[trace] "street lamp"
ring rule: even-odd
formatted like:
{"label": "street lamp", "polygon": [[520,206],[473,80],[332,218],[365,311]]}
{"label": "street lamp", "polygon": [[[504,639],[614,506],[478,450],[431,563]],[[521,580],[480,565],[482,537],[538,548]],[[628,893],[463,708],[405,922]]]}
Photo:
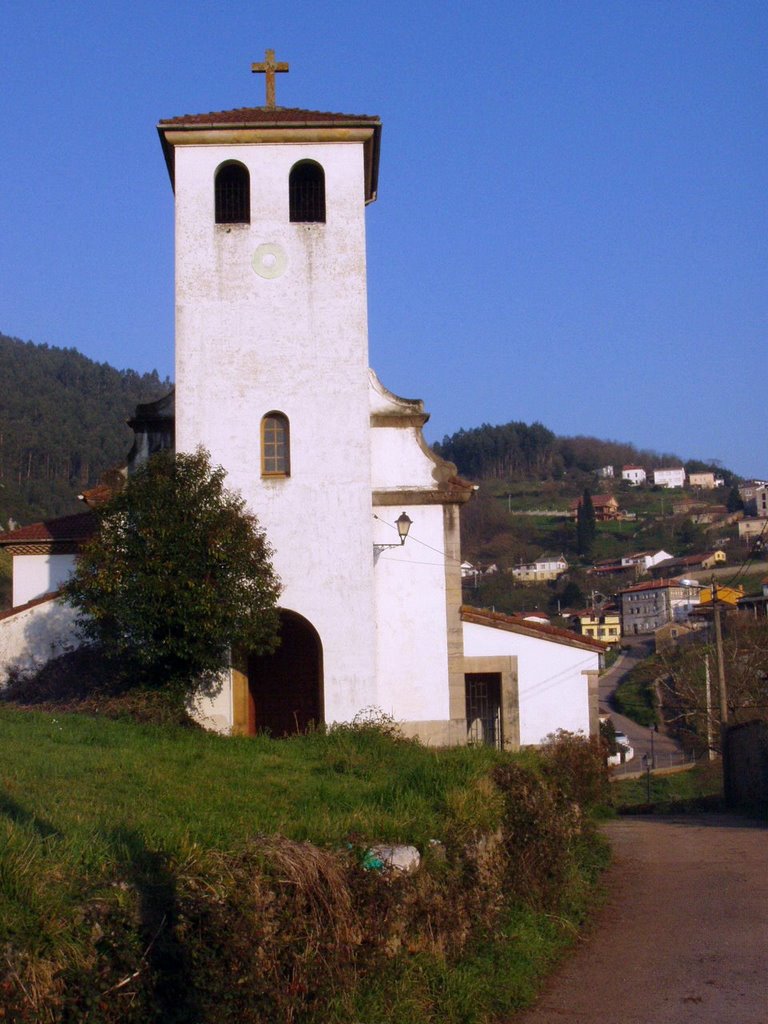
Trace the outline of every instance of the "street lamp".
{"label": "street lamp", "polygon": [[376,555],[383,550],[400,547],[404,545],[413,522],[404,510],[399,517],[395,520],[395,524],[399,538],[399,543],[374,544],[374,554]]}

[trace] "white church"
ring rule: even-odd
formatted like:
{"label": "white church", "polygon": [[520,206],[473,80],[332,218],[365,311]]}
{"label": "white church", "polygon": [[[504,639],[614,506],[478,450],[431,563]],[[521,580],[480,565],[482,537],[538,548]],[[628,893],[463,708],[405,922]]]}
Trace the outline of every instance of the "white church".
{"label": "white church", "polygon": [[[597,678],[603,644],[538,621],[461,606],[460,512],[475,489],[430,450],[421,431],[428,417],[421,402],[391,394],[368,366],[365,209],[377,196],[381,125],[379,118],[278,107],[274,100],[274,73],[288,69],[269,52],[253,69],[267,73],[266,105],[161,120],[157,127],[175,198],[176,396],[137,409],[133,462],[157,446],[174,443],[179,452],[205,446],[258,518],[274,550],[274,565],[281,579],[281,646],[266,658],[236,652],[219,694],[197,711],[206,725],[223,733],[284,735],[317,723],[346,722],[373,706],[396,718],[405,733],[437,746],[484,742],[511,749],[540,742],[558,728],[594,735],[598,730]],[[55,593],[74,563],[84,519],[76,516],[20,528],[0,536],[0,542],[14,557],[14,608],[0,615],[0,686],[8,667],[30,667],[77,643],[72,614]]]}

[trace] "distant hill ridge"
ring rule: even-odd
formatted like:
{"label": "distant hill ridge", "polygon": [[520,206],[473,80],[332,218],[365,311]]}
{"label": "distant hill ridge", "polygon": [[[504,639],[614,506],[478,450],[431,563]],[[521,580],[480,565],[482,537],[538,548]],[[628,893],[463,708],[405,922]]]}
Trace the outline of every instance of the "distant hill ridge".
{"label": "distant hill ridge", "polygon": [[[105,470],[124,461],[133,439],[126,423],[138,403],[151,401],[168,392],[173,382],[159,377],[156,371],[142,375],[93,361],[72,348],[61,348],[0,335],[0,530],[5,528],[10,518],[21,524],[81,510],[76,493],[97,482]],[[456,464],[460,473],[471,479],[548,480],[576,471],[591,473],[606,465],[640,464],[649,470],[664,465],[685,465],[687,471],[716,470],[719,475],[731,475],[721,467],[696,461],[683,462],[678,456],[639,450],[631,444],[586,437],[559,437],[540,423],[513,422],[462,429],[434,445],[436,452]]]}
{"label": "distant hill ridge", "polygon": [[642,465],[648,472],[666,466],[684,466],[687,473],[712,471],[728,480],[734,475],[717,463],[707,463],[697,460],[682,460],[678,455],[641,450],[629,443],[601,440],[588,436],[559,437],[540,423],[527,424],[513,421],[502,425],[486,424],[447,435],[433,447],[443,457],[456,464],[460,474],[476,480],[537,480],[558,479],[573,472],[594,473],[604,466],[613,466],[616,475],[620,480],[622,465]]}
{"label": "distant hill ridge", "polygon": [[97,481],[105,470],[124,461],[133,439],[126,422],[139,402],[150,401],[167,392],[173,384],[154,372],[142,375],[91,360],[74,349],[49,346],[0,334],[0,529],[5,529],[10,518],[21,524],[82,510],[76,494]]}

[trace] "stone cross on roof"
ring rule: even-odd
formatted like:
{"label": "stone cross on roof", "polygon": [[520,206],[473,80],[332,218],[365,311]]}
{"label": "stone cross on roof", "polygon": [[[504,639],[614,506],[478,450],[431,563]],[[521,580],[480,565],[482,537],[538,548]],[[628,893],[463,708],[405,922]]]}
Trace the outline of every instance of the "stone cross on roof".
{"label": "stone cross on roof", "polygon": [[275,53],[273,49],[267,49],[265,52],[265,61],[252,64],[251,71],[255,73],[265,73],[266,77],[266,107],[270,109],[274,109],[276,105],[275,98],[275,73],[289,72],[289,64],[285,62],[275,62]]}

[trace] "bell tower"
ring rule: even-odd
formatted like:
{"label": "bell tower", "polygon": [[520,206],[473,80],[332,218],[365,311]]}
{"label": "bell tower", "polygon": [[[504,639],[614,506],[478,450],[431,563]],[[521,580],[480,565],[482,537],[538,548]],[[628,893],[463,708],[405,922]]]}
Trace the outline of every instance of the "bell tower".
{"label": "bell tower", "polygon": [[240,492],[266,532],[284,588],[280,606],[315,630],[321,653],[321,718],[342,721],[376,700],[371,463],[366,284],[365,206],[376,198],[381,123],[378,118],[280,107],[275,104],[275,74],[289,69],[268,50],[265,61],[251,68],[266,75],[266,105],[170,118],[157,125],[175,195],[176,446],[186,452],[202,444],[227,471],[228,485]]}

